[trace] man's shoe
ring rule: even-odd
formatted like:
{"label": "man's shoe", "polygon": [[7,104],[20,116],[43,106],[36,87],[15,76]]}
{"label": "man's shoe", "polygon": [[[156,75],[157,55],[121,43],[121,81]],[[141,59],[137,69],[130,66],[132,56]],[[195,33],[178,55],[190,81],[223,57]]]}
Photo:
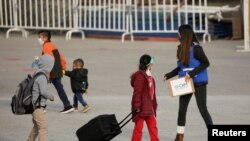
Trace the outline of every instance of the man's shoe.
{"label": "man's shoe", "polygon": [[75,110],[74,109],[71,105],[66,107],[65,106],[64,110],[60,111],[61,113],[66,114],[71,112]]}

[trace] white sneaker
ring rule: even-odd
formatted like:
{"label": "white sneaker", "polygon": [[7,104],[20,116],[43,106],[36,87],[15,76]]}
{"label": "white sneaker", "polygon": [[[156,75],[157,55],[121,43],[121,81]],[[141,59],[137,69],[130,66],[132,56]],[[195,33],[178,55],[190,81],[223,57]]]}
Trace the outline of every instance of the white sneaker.
{"label": "white sneaker", "polygon": [[71,105],[66,107],[65,106],[64,110],[60,111],[61,113],[66,114],[74,111],[74,109]]}

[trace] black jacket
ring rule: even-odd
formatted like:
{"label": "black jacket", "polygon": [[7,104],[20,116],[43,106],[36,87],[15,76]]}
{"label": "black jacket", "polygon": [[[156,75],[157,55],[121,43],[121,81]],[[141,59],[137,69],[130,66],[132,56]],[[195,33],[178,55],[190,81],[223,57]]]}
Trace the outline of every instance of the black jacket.
{"label": "black jacket", "polygon": [[81,69],[75,69],[71,71],[65,71],[65,75],[69,77],[70,77],[71,84],[71,88],[74,93],[79,92],[83,92],[84,94],[85,90],[83,88],[83,82],[85,82],[86,86],[85,84],[85,89],[88,89],[88,70],[84,68],[79,68]]}
{"label": "black jacket", "polygon": [[[194,49],[194,56],[198,61],[199,59],[200,65],[188,73],[190,76],[192,78],[203,70],[207,68],[210,64],[208,59],[206,55],[201,46],[196,46]],[[180,70],[180,68],[178,67],[176,68],[170,72],[164,75],[168,78],[166,79],[169,79],[177,75]],[[197,86],[204,85],[208,83],[197,83],[193,85]]]}

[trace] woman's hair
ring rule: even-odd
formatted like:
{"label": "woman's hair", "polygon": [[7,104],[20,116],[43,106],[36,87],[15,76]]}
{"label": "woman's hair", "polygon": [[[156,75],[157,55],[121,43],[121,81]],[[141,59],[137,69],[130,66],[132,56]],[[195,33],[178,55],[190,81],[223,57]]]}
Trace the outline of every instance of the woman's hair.
{"label": "woman's hair", "polygon": [[79,68],[83,68],[84,64],[84,61],[80,58],[79,58],[75,60],[74,59],[73,64]]}
{"label": "woman's hair", "polygon": [[149,65],[152,58],[150,55],[146,54],[145,54],[141,56],[139,62],[139,70],[141,70],[146,71],[148,66]]}
{"label": "woman's hair", "polygon": [[178,30],[180,38],[180,45],[178,45],[177,53],[177,57],[180,62],[184,65],[189,65],[189,63],[190,47],[191,47],[193,42],[195,42],[199,43],[195,34],[191,26],[187,24],[183,24],[185,25],[181,25]]}

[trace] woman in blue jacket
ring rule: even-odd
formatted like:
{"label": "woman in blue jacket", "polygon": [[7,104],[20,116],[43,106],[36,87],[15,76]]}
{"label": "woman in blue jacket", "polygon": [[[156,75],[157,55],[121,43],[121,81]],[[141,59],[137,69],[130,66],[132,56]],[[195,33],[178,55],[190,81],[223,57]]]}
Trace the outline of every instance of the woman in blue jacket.
{"label": "woman in blue jacket", "polygon": [[[191,26],[189,25],[183,25],[179,27],[179,34],[180,44],[177,50],[177,67],[169,73],[165,74],[164,79],[165,80],[169,79],[177,75],[180,77],[185,77],[186,81],[193,79],[194,84],[195,88],[195,96],[198,107],[201,114],[205,122],[206,126],[214,124],[213,123],[212,119],[207,109],[206,98],[207,92],[206,87],[208,83],[208,75],[207,68],[209,65],[209,61],[198,41],[195,35]],[[183,141],[185,125],[186,123],[186,114],[188,105],[193,94],[184,95],[179,97],[179,107],[178,118],[177,133],[175,141]]]}

